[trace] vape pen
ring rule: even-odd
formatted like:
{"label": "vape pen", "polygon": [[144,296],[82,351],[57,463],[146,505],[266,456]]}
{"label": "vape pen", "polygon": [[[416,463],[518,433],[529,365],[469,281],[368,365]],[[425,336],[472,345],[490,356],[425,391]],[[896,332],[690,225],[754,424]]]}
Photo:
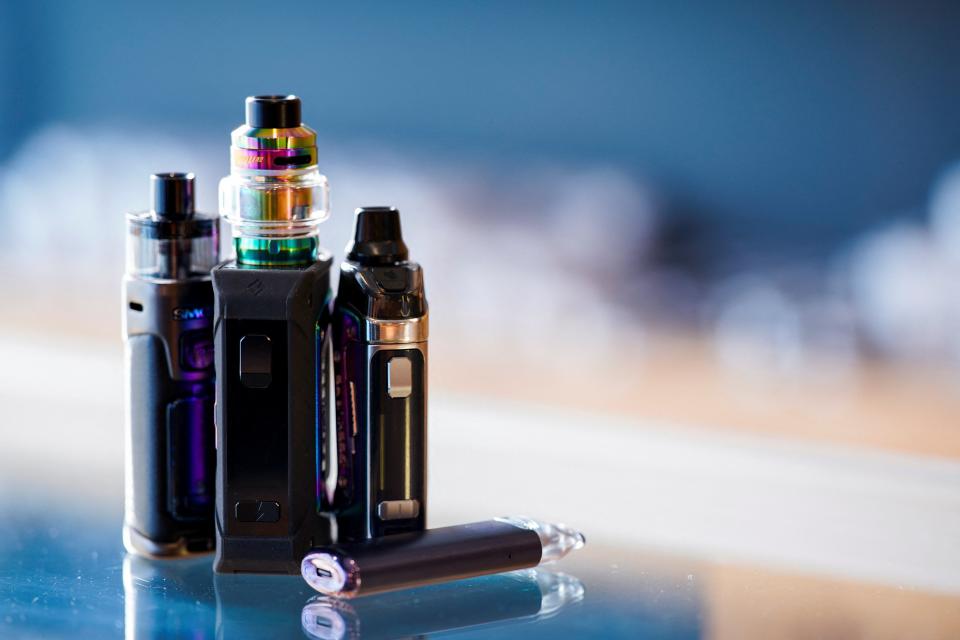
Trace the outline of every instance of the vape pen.
{"label": "vape pen", "polygon": [[431,634],[455,630],[474,631],[481,626],[486,630],[520,622],[545,620],[555,615],[563,608],[582,601],[585,589],[578,579],[569,575],[534,569],[474,578],[455,585],[445,584],[418,589],[415,593],[392,593],[349,601],[319,595],[307,602],[301,613],[302,628],[308,637],[323,640],[365,639],[421,637]]}
{"label": "vape pen", "polygon": [[328,521],[320,516],[322,445],[327,417],[326,358],[329,348],[330,255],[318,247],[317,226],[328,217],[328,184],[317,168],[316,132],[301,123],[300,100],[294,96],[257,96],[246,99],[246,123],[232,132],[231,172],[220,184],[220,213],[232,226],[236,259],[220,265],[212,272],[216,299],[217,438],[217,554],[214,568],[220,572],[295,573],[306,550],[329,539]]}
{"label": "vape pen", "polygon": [[123,287],[126,364],[125,513],[123,536],[125,547],[132,553],[154,556],[176,556],[214,549],[214,440],[213,293],[209,274],[219,257],[219,218],[194,212],[194,175],[170,172],[151,176],[152,210],[127,215],[127,269]]}
{"label": "vape pen", "polygon": [[309,585],[324,594],[347,598],[362,595],[532,567],[558,560],[571,551],[582,547],[585,541],[582,534],[563,525],[544,523],[522,517],[506,517],[493,520],[391,536],[358,542],[337,544],[331,547],[312,551],[305,556],[301,565],[301,573]]}
{"label": "vape pen", "polygon": [[386,206],[357,209],[354,240],[347,246],[347,258],[341,267],[339,285],[334,311],[334,357],[337,416],[337,475],[333,501],[337,516],[338,540],[350,541],[424,529],[426,520],[427,356],[428,315],[421,267],[408,259],[408,251],[402,237],[398,210]]}

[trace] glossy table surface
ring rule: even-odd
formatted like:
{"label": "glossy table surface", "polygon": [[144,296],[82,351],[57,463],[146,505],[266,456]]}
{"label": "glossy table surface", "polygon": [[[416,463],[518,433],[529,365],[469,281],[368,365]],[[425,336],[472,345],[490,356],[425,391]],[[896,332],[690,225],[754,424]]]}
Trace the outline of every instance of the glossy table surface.
{"label": "glossy table surface", "polygon": [[315,595],[297,576],[213,576],[210,556],[180,561],[151,561],[123,554],[118,535],[119,510],[93,516],[81,506],[43,512],[35,503],[12,512],[7,503],[0,557],[0,633],[1,637],[256,638],[387,638],[456,633],[460,637],[592,637],[615,638],[785,637],[804,638],[949,637],[960,629],[960,598],[954,595],[715,563],[643,549],[587,548],[556,565],[552,574],[541,570],[498,575],[345,601],[332,600]]}
{"label": "glossy table surface", "polygon": [[537,637],[589,635],[602,629],[604,633],[629,635],[642,628],[652,637],[699,637],[702,621],[697,584],[693,578],[676,581],[668,576],[648,577],[628,585],[619,580],[616,569],[558,574],[530,571],[490,576],[449,584],[344,601],[331,600],[314,593],[296,576],[213,576],[210,557],[170,562],[157,562],[124,555],[102,526],[77,518],[73,532],[41,518],[20,525],[22,537],[2,559],[3,613],[0,624],[4,637],[125,637],[256,638],[264,637],[367,638],[405,637],[456,630],[468,631],[478,636],[533,635]]}
{"label": "glossy table surface", "polygon": [[210,557],[162,562],[125,556],[120,539],[123,503],[121,361],[116,352],[54,343],[28,344],[0,338],[4,353],[21,366],[0,370],[0,638],[260,638],[265,637],[370,638],[456,635],[460,637],[731,638],[960,638],[960,464],[951,460],[866,451],[758,437],[720,436],[696,429],[438,394],[431,398],[430,520],[433,527],[512,514],[566,522],[585,531],[588,546],[544,572],[521,572],[344,601],[319,599],[297,576],[213,576]]}

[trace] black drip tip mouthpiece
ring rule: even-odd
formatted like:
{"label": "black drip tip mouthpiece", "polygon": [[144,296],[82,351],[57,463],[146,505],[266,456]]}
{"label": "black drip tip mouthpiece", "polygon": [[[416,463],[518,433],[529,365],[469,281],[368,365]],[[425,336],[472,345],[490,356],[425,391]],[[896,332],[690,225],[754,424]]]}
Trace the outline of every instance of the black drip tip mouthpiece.
{"label": "black drip tip mouthpiece", "polygon": [[399,211],[391,207],[364,207],[356,210],[355,234],[352,242],[347,246],[348,260],[369,264],[386,264],[408,259],[408,249],[403,240],[402,236]]}
{"label": "black drip tip mouthpiece", "polygon": [[166,220],[184,220],[192,217],[194,213],[195,203],[194,189],[195,177],[193,173],[172,173],[159,173],[151,175],[151,190],[152,210],[158,218]]}
{"label": "black drip tip mouthpiece", "polygon": [[301,126],[301,102],[299,98],[293,95],[261,95],[246,98],[246,125],[255,128],[292,128]]}

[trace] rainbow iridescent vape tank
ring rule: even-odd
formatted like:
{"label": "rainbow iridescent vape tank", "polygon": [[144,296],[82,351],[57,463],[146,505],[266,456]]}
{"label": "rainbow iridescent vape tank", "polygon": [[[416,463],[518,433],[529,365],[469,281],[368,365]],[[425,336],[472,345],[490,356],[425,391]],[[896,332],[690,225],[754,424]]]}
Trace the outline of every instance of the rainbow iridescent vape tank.
{"label": "rainbow iridescent vape tank", "polygon": [[336,408],[337,474],[334,498],[339,541],[354,541],[398,533],[424,530],[426,520],[427,370],[428,313],[421,266],[408,259],[408,251],[402,237],[398,210],[386,207],[357,209],[354,240],[347,247],[347,258],[341,265],[338,294],[334,308],[334,355]]}
{"label": "rainbow iridescent vape tank", "polygon": [[123,284],[126,367],[126,486],[124,544],[131,553],[161,557],[211,551],[214,546],[214,438],[213,293],[209,271],[219,259],[219,218],[194,212],[194,175],[170,172],[151,176],[153,210],[127,215],[127,269]]}
{"label": "rainbow iridescent vape tank", "polygon": [[219,572],[297,573],[305,551],[329,539],[329,522],[321,516],[324,431],[328,419],[326,381],[329,347],[330,255],[318,247],[318,225],[328,217],[328,180],[317,169],[316,133],[301,123],[301,101],[294,96],[257,96],[246,99],[246,123],[232,132],[231,173],[220,183],[220,213],[232,226],[236,259],[219,265],[213,272],[216,305],[215,334],[217,383],[217,553],[214,568]]}

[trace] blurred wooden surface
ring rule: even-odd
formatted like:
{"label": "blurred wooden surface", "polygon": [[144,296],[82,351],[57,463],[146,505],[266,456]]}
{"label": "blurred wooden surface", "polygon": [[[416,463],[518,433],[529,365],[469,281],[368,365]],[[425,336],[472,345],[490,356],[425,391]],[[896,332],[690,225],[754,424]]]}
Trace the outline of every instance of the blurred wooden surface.
{"label": "blurred wooden surface", "polygon": [[536,360],[513,358],[509,347],[496,356],[465,339],[456,345],[431,344],[431,384],[466,393],[490,394],[557,406],[567,406],[700,428],[741,431],[934,456],[960,458],[960,373],[879,361],[862,363],[844,374],[819,376],[816,369],[798,376],[730,371],[719,364],[708,341],[695,335],[681,335],[655,331],[641,346],[626,344],[619,351],[605,355],[603,362],[578,349],[560,349],[548,359]]}
{"label": "blurred wooden surface", "polygon": [[960,627],[960,610],[954,597],[907,589],[784,573],[732,565],[710,566],[705,581],[707,610],[704,617],[705,636],[714,640],[731,640],[741,638],[830,638],[919,639],[952,637]]}
{"label": "blurred wooden surface", "polygon": [[[732,370],[720,363],[710,341],[703,336],[648,327],[635,329],[644,339],[636,339],[632,328],[595,345],[589,335],[563,336],[546,321],[539,335],[487,337],[481,327],[449,327],[431,336],[431,389],[574,408],[700,428],[747,432],[926,455],[960,458],[960,372],[884,361],[867,361],[837,369],[828,354],[810,356],[808,368],[792,373]],[[0,310],[0,329],[7,334],[75,340],[120,352],[120,279],[105,280],[98,268],[85,280],[81,264],[71,278],[84,284],[48,290],[38,285],[37,273],[25,281],[9,266],[2,271],[5,303]],[[444,317],[432,323],[443,326]]]}

